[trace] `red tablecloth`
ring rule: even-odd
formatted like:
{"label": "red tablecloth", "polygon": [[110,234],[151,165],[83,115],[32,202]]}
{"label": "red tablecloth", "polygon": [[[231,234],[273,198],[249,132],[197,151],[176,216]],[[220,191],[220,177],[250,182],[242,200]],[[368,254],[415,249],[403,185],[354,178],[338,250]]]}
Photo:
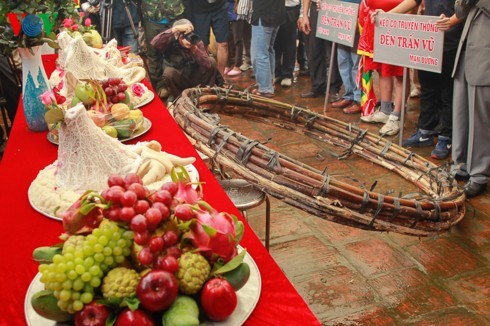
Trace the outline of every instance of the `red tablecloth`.
{"label": "red tablecloth", "polygon": [[[0,166],[0,196],[2,207],[0,234],[1,247],[0,284],[0,325],[25,325],[24,302],[26,292],[31,281],[36,274],[38,265],[31,258],[32,250],[39,246],[56,244],[63,230],[60,222],[44,217],[32,209],[28,201],[27,191],[30,184],[40,170],[54,161],[57,157],[57,147],[49,142],[46,137],[46,132],[32,132],[27,129],[22,110],[20,105],[5,153]],[[262,281],[261,297],[246,325],[317,325],[319,322],[249,226],[245,222],[245,233],[241,245],[246,248],[258,266]],[[198,158],[195,165],[199,172],[201,181],[205,181],[204,190],[205,200],[221,211],[226,211],[239,216],[238,212],[205,164],[199,158],[193,147],[168,112],[157,96],[151,103],[142,108],[144,115],[152,121],[153,125],[148,133],[133,141],[158,140],[166,151],[182,156],[194,156]],[[48,76],[54,67],[54,56],[46,56],[44,60]]]}

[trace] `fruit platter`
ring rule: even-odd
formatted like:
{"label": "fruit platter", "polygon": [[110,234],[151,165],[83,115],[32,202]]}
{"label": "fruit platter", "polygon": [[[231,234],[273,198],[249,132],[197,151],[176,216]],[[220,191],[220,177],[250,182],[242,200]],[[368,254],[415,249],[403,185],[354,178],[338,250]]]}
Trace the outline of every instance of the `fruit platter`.
{"label": "fruit platter", "polygon": [[101,81],[90,80],[76,82],[74,96],[68,101],[65,97],[60,94],[60,90],[56,87],[42,95],[42,101],[46,105],[47,111],[45,117],[49,125],[48,141],[58,145],[59,128],[63,120],[64,113],[66,109],[74,106],[79,103],[83,104],[91,120],[106,133],[112,137],[124,141],[133,139],[147,132],[151,127],[151,121],[144,117],[142,111],[134,107],[132,102],[138,104],[139,107],[152,100],[153,92],[149,91],[144,84],[139,83],[127,86],[121,78],[111,78]]}
{"label": "fruit platter", "polygon": [[228,322],[232,325],[242,324],[253,309],[260,295],[260,278],[256,265],[244,249],[238,246],[243,234],[244,226],[236,217],[225,212],[219,212],[204,201],[202,187],[194,188],[185,169],[177,167],[172,170],[172,181],[166,182],[157,190],[148,190],[137,174],[111,175],[107,182],[107,188],[100,192],[86,191],[63,215],[63,227],[65,232],[60,236],[61,244],[36,248],[32,256],[39,264],[39,273],[33,281],[26,297],[26,317],[30,325],[51,325],[55,322],[69,322],[75,325],[85,325],[96,318],[103,325],[130,325],[132,320],[138,320],[138,325],[198,325],[203,323]]}

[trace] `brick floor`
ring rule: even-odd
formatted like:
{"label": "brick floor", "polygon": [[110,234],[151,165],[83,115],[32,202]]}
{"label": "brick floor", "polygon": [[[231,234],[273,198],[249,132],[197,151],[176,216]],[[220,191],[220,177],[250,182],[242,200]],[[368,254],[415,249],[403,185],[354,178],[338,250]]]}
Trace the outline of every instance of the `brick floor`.
{"label": "brick floor", "polygon": [[[308,304],[324,325],[490,325],[490,193],[467,201],[467,214],[463,221],[446,234],[430,238],[419,238],[393,233],[370,232],[341,225],[326,221],[290,206],[276,199],[272,199],[271,253]],[[346,182],[360,182],[370,185],[377,179],[377,191],[392,191],[405,194],[416,191],[415,187],[404,180],[354,155],[343,161],[336,160],[339,150],[318,141],[296,134],[292,137],[290,131],[259,123],[225,116],[222,123],[254,139],[265,140],[271,137],[268,146],[279,150],[289,156],[320,169],[328,164],[329,172],[344,177]],[[324,98],[301,99],[299,94],[310,89],[308,77],[299,77],[290,89],[286,89],[276,86],[276,99],[309,108],[317,112],[323,112]],[[404,139],[413,133],[418,115],[418,99],[410,99],[406,108]],[[340,110],[327,107],[326,114],[340,120],[360,125],[376,133],[380,125],[368,125],[360,122],[359,115],[345,115]],[[250,225],[260,237],[264,238],[264,206],[248,211]],[[243,89],[256,82],[245,73],[227,81],[237,89]],[[428,158],[432,148],[420,148],[413,151]],[[399,142],[395,135],[391,140]]]}

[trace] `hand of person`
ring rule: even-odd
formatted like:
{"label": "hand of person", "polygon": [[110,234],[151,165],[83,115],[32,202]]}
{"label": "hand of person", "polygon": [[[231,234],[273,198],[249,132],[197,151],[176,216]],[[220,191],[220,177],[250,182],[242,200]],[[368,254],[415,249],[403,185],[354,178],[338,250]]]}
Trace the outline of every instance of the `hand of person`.
{"label": "hand of person", "polygon": [[[309,20],[307,17],[303,17],[301,22],[301,26],[298,26],[299,29],[306,35],[307,35],[311,32],[311,28]],[[298,23],[299,25],[299,20]]]}
{"label": "hand of person", "polygon": [[374,24],[375,21],[378,14],[380,13],[384,13],[384,10],[380,9],[376,9],[370,13],[370,18],[372,23]]}
{"label": "hand of person", "polygon": [[450,29],[451,27],[451,25],[450,18],[446,16],[443,14],[441,14],[439,18],[436,22],[436,27],[441,31],[446,31]]}
{"label": "hand of person", "polygon": [[100,3],[95,6],[90,6],[87,11],[91,14],[95,14],[99,13],[100,9]]}
{"label": "hand of person", "polygon": [[172,32],[174,33],[178,33],[187,34],[193,32],[194,29],[192,25],[190,24],[185,24],[183,25],[179,25],[172,28]]}

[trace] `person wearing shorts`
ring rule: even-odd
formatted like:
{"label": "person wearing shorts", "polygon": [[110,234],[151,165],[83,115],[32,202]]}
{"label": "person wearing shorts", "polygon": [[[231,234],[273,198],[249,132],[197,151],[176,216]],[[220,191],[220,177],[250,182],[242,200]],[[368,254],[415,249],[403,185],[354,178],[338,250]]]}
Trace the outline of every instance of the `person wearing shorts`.
{"label": "person wearing shorts", "polygon": [[228,4],[226,0],[190,0],[189,4],[191,20],[194,26],[195,33],[200,36],[205,46],[208,46],[210,42],[210,29],[212,28],[215,38],[217,46],[217,67],[219,72],[224,76],[224,72],[228,58],[228,37],[229,29],[228,8]]}
{"label": "person wearing shorts", "polygon": [[[374,34],[367,36],[367,33],[362,33],[360,43],[365,47],[363,51],[358,50],[358,53],[365,55],[365,70],[376,70],[379,74],[380,108],[372,113],[361,117],[361,121],[369,123],[384,123],[383,127],[380,128],[379,133],[384,136],[389,136],[396,135],[400,129],[400,119],[402,100],[403,74],[403,67],[400,67],[382,63],[375,63],[372,59],[373,56]],[[373,22],[369,16],[373,12],[379,9],[384,11],[388,11],[397,6],[402,0],[366,0],[361,3],[360,12],[366,16],[365,19],[360,17],[364,22],[373,25]],[[365,25],[363,29],[367,31],[369,26]],[[395,97],[393,101],[393,89],[395,92]]]}

